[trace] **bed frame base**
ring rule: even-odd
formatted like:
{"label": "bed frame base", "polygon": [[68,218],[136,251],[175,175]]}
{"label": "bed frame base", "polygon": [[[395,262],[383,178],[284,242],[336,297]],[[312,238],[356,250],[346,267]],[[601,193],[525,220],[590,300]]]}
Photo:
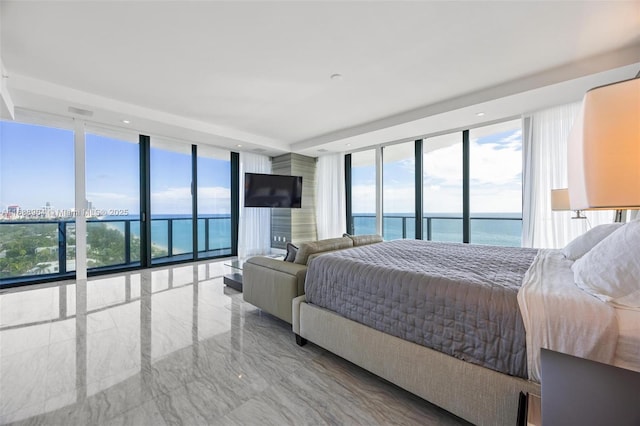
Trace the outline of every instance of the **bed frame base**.
{"label": "bed frame base", "polygon": [[306,345],[308,341],[304,338],[299,335],[300,334],[295,334],[295,337],[296,343],[298,346],[302,346]]}
{"label": "bed frame base", "polygon": [[395,384],[466,420],[478,425],[515,425],[518,417],[519,392],[540,394],[540,385],[524,379],[511,376],[469,363],[425,347],[392,336],[345,318],[333,312],[305,302],[304,296],[294,299],[293,329],[296,334],[296,342],[306,339]]}

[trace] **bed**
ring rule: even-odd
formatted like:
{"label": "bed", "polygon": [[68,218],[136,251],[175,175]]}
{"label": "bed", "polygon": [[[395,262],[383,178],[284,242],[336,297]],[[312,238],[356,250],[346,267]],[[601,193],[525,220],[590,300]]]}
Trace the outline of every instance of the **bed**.
{"label": "bed", "polygon": [[[572,262],[560,250],[538,250],[405,240],[396,240],[320,256],[308,266],[304,295],[293,300],[293,329],[300,344],[306,339],[475,424],[499,425],[516,423],[519,392],[540,393],[539,348],[544,347],[596,360],[628,367],[637,361],[638,338],[635,311],[621,311],[583,291],[573,283]],[[627,331],[619,334],[621,317]],[[619,337],[624,334],[626,344],[618,345]]]}

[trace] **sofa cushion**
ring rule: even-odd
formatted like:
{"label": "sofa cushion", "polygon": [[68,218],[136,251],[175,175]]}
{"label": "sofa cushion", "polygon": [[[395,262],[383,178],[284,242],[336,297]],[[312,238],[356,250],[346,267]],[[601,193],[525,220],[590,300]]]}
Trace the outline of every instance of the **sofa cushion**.
{"label": "sofa cushion", "polygon": [[349,235],[348,237],[352,239],[355,246],[360,246],[365,245],[382,242],[383,240],[382,236],[375,234],[370,234],[368,235]]}
{"label": "sofa cushion", "polygon": [[341,237],[339,238],[334,238],[310,242],[300,243],[294,263],[306,265],[309,257],[312,254],[333,250],[343,249],[353,247],[353,240],[348,237]]}

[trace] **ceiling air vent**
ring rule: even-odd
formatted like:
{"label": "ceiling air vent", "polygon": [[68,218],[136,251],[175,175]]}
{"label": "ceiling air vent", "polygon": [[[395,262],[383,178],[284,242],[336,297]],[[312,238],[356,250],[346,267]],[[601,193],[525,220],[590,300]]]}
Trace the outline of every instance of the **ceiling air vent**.
{"label": "ceiling air vent", "polygon": [[257,153],[266,152],[266,149],[262,148],[254,148],[252,151]]}
{"label": "ceiling air vent", "polygon": [[80,115],[90,117],[93,115],[93,111],[77,108],[70,106],[69,108],[68,106],[68,111],[71,113]]}
{"label": "ceiling air vent", "polygon": [[326,152],[330,152],[326,149],[318,149],[317,152],[323,153]]}

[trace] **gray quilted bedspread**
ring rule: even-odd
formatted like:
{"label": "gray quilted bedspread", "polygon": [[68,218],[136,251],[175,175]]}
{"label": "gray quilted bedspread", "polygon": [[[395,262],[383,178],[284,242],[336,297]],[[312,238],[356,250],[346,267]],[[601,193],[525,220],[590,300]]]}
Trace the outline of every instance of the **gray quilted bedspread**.
{"label": "gray quilted bedspread", "polygon": [[514,376],[527,377],[525,332],[516,297],[524,276],[538,251],[530,249],[407,240],[397,240],[353,248],[320,256],[312,261],[308,267],[305,288],[307,302],[332,310],[345,317],[384,332],[477,364]]}

